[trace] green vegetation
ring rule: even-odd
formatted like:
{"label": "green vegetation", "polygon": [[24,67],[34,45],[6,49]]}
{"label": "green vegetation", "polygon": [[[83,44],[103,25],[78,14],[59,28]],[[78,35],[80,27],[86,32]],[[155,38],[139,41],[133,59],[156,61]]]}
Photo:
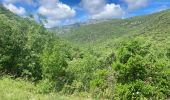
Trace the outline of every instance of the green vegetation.
{"label": "green vegetation", "polygon": [[[80,24],[80,26],[75,28],[71,27],[69,30],[66,26],[66,28],[68,31],[68,32],[60,34],[57,35],[60,37],[62,37],[66,39],[75,44],[84,45],[94,45],[98,44],[101,45],[101,43],[111,40],[113,43],[115,39],[119,38],[119,40],[128,37],[132,37],[132,38],[137,36],[142,35],[142,37],[146,37],[146,36],[150,38],[156,37],[161,39],[160,36],[164,39],[166,38],[163,38],[169,36],[168,32],[170,31],[170,22],[169,24],[170,16],[170,10],[165,10],[167,11],[164,11],[156,13],[150,15],[146,15],[142,16],[134,17],[126,19],[115,19],[107,21],[94,24],[87,25],[85,24]],[[59,31],[65,31],[64,28]],[[159,33],[159,38],[158,36]]]}
{"label": "green vegetation", "polygon": [[16,80],[9,78],[11,77],[4,77],[0,79],[0,94],[1,100],[92,100],[89,98],[84,98],[86,97],[82,98],[77,96],[65,95],[55,93],[43,94],[42,94],[37,91],[39,87],[36,87],[34,84],[34,83],[29,82],[25,80],[19,79],[14,79]]}
{"label": "green vegetation", "polygon": [[[149,15],[131,18],[122,20],[120,19],[87,25],[82,25],[78,28],[71,27],[68,33],[58,34],[50,32],[43,27],[43,25],[39,25],[32,21],[31,18],[21,18],[13,14],[4,8],[0,6],[0,71],[1,75],[0,84],[0,97],[5,100],[32,99],[52,100],[55,99],[63,100],[64,99],[79,100],[92,98],[97,99],[131,100],[143,100],[147,99],[160,100],[168,99],[170,96],[170,22],[170,12],[169,10]],[[6,75],[11,77],[12,78],[6,77]]]}

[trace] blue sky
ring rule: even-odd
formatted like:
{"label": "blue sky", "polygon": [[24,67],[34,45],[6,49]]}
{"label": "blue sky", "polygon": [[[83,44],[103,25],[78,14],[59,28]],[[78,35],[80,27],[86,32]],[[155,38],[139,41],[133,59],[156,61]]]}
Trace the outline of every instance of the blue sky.
{"label": "blue sky", "polygon": [[38,22],[41,18],[39,15],[43,15],[46,18],[47,22],[44,22],[45,27],[53,27],[63,25],[72,24],[78,22],[83,22],[89,20],[113,19],[114,18],[126,18],[134,16],[140,16],[138,15],[148,14],[161,11],[170,8],[170,0],[0,0],[0,1],[3,5],[5,7],[14,13],[15,13],[21,16],[25,17],[31,14],[33,15],[35,20]]}

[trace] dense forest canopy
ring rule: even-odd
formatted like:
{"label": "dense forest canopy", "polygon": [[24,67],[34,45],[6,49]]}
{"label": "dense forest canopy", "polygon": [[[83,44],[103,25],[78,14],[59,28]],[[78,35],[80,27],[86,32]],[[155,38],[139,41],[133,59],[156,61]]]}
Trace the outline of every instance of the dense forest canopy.
{"label": "dense forest canopy", "polygon": [[74,94],[84,96],[89,96],[93,98],[102,99],[127,100],[142,100],[148,99],[159,100],[168,99],[170,96],[170,10],[168,10],[153,14],[125,19],[115,19],[94,24],[84,25],[68,28],[63,28],[61,31],[65,33],[58,33],[59,31],[55,31],[55,28],[46,30],[43,25],[39,25],[30,18],[22,18],[12,13],[0,5],[0,69],[1,80],[7,82],[9,81],[2,77],[9,76],[16,81],[19,78],[33,83],[36,88],[36,92],[43,94],[56,93],[60,93],[70,95]]}

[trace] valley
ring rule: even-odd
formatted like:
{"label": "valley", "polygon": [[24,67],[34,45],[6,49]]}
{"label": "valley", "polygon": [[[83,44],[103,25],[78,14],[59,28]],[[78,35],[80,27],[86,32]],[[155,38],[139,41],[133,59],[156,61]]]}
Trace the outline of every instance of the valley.
{"label": "valley", "polygon": [[123,19],[113,19],[101,21],[97,21],[86,23],[80,23],[67,26],[50,28],[46,29],[43,25],[38,24],[29,17],[23,18],[14,14],[1,5],[0,8],[0,89],[0,96],[4,100],[33,100],[31,99],[40,100],[106,100],[165,100],[170,98],[170,9],[156,13]]}

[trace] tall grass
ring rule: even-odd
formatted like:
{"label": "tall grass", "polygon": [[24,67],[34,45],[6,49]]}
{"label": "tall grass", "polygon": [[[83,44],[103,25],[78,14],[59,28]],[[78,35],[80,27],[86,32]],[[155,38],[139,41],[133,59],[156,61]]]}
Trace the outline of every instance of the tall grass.
{"label": "tall grass", "polygon": [[26,80],[18,79],[14,79],[16,80],[9,78],[11,77],[4,77],[0,79],[0,100],[91,100],[91,99],[76,97],[78,96],[68,96],[60,95],[56,93],[42,94],[41,94],[37,92],[37,88],[33,83],[25,81]]}

